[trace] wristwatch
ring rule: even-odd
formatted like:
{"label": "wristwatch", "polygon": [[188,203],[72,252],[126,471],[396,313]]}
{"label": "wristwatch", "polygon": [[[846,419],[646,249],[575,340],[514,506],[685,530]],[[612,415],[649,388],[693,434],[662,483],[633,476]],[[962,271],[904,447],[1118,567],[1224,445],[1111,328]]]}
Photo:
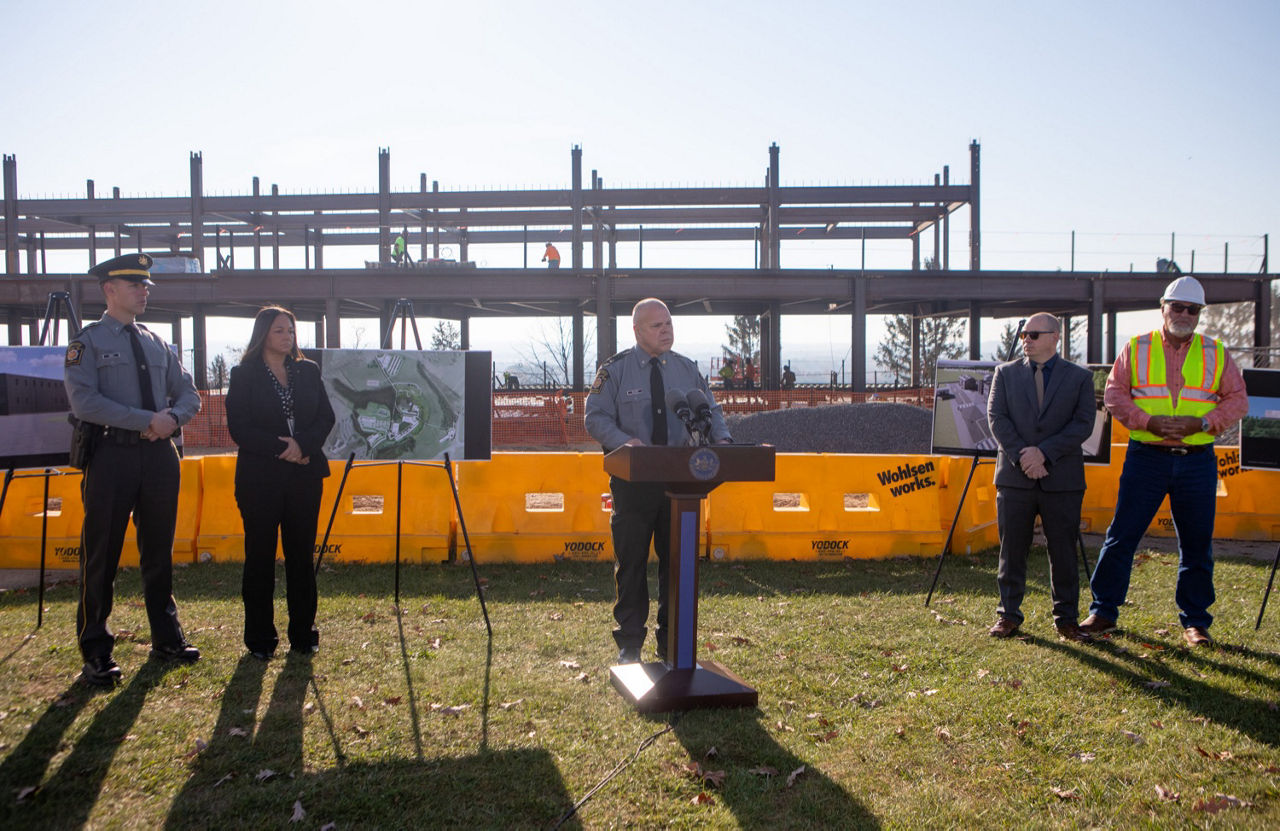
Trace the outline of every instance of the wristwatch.
{"label": "wristwatch", "polygon": [[1207,433],[1211,432],[1209,420],[1206,417],[1202,417],[1201,422],[1201,431]]}

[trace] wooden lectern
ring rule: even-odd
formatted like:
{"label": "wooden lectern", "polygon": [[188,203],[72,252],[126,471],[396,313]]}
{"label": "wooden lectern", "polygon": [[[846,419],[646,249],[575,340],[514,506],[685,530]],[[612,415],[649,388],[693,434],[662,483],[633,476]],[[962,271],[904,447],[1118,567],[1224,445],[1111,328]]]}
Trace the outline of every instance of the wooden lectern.
{"label": "wooden lectern", "polygon": [[737,481],[772,481],[775,477],[775,448],[768,446],[724,445],[702,447],[622,446],[604,457],[605,471],[626,481],[664,483],[671,502],[670,556],[668,581],[667,662],[624,664],[610,668],[611,684],[641,712],[660,712],[711,707],[757,706],[758,693],[727,669],[713,661],[696,659],[698,564],[702,499],[720,483]]}

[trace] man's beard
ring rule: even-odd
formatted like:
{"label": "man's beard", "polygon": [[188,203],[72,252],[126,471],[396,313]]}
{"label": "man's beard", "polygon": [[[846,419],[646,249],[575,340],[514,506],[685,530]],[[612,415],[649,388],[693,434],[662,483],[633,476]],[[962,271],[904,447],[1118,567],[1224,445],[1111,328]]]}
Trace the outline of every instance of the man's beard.
{"label": "man's beard", "polygon": [[1170,333],[1179,338],[1187,338],[1194,334],[1195,330],[1195,323],[1174,322],[1170,321],[1169,326]]}

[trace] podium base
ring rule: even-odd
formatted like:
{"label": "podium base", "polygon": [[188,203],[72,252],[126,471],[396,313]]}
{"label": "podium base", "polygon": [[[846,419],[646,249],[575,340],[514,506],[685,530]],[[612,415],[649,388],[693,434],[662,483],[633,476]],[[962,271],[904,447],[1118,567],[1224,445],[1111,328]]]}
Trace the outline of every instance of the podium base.
{"label": "podium base", "polygon": [[758,703],[758,693],[725,667],[713,661],[699,661],[693,669],[674,669],[661,662],[625,664],[610,667],[610,680],[615,689],[641,713],[656,713],[718,707],[755,707]]}

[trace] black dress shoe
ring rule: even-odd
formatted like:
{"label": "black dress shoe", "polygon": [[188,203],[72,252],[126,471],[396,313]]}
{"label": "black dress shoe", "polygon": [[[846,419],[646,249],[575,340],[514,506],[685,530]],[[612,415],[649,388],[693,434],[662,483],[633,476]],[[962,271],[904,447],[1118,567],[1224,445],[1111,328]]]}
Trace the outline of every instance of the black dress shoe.
{"label": "black dress shoe", "polygon": [[192,663],[198,661],[201,655],[197,648],[185,642],[177,644],[164,646],[154,645],[150,652],[150,658],[168,662],[179,662]]}
{"label": "black dress shoe", "polygon": [[80,680],[84,683],[95,686],[110,687],[118,683],[121,678],[121,670],[111,656],[88,658],[83,666]]}
{"label": "black dress shoe", "polygon": [[309,646],[300,648],[296,647],[290,647],[290,653],[304,657],[311,657],[320,650],[319,649],[318,645],[311,645]]}
{"label": "black dress shoe", "polygon": [[265,651],[251,651],[250,655],[255,658],[265,662],[270,660],[273,656],[273,652]]}
{"label": "black dress shoe", "polygon": [[641,662],[641,649],[637,646],[627,646],[620,649],[617,660],[617,664],[629,664]]}

